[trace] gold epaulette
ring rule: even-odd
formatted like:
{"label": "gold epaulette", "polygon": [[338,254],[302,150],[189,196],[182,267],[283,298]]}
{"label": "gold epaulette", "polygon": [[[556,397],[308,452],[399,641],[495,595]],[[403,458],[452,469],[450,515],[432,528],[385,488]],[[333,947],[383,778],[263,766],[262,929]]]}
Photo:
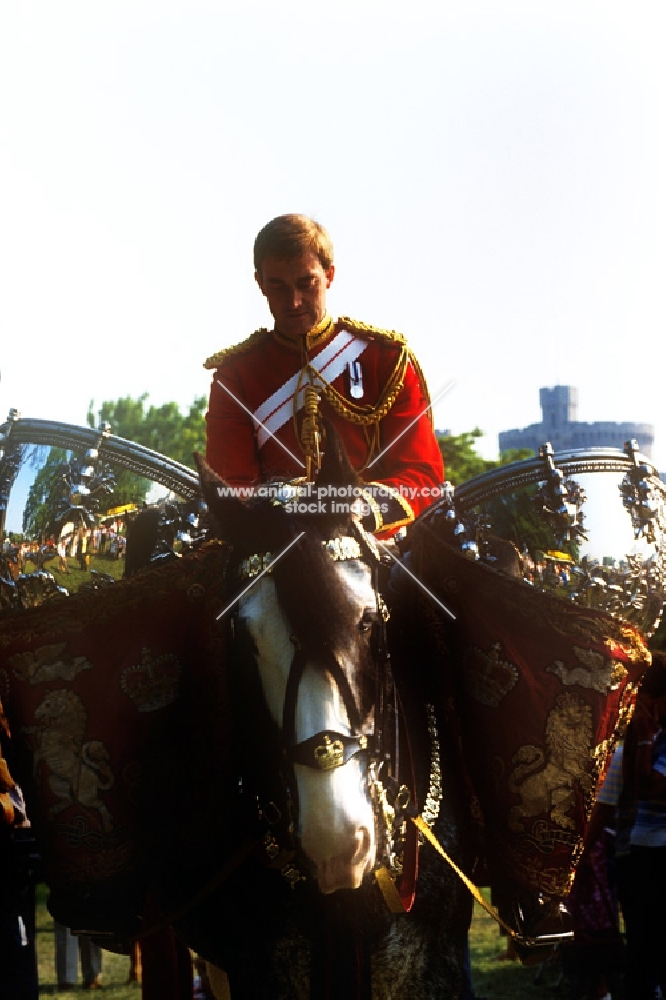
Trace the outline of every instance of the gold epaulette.
{"label": "gold epaulette", "polygon": [[343,327],[352,333],[358,334],[361,338],[366,337],[375,337],[399,344],[406,344],[406,337],[397,331],[375,327],[360,321],[344,316],[338,317],[338,325]]}
{"label": "gold epaulette", "polygon": [[237,344],[221,350],[207,359],[204,363],[204,369],[216,369],[224,361],[231,357],[245,353],[259,344],[269,332],[266,328],[259,328],[244,340]]}

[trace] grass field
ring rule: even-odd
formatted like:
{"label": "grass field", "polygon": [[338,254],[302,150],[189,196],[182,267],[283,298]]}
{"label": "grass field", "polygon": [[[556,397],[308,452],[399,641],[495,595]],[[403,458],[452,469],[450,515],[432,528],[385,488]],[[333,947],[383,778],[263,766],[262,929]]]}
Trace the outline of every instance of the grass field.
{"label": "grass field", "polygon": [[[525,967],[516,962],[497,960],[506,948],[506,938],[499,935],[496,923],[476,903],[470,936],[472,956],[472,977],[476,994],[488,1000],[536,1000],[552,997],[557,971],[547,968],[540,985],[534,983],[536,967]],[[46,908],[47,887],[40,885],[37,892],[37,943],[40,989],[40,996],[56,995],[64,1000],[76,997],[102,995],[110,1000],[140,1000],[141,990],[139,983],[128,984],[129,957],[104,951],[102,965],[103,992],[97,994],[86,991],[81,987],[74,991],[57,992],[55,974],[53,921]]]}
{"label": "grass field", "polygon": [[[84,991],[82,987],[75,991],[58,991],[55,969],[53,920],[46,909],[47,888],[40,884],[37,888],[36,931],[40,996],[56,995],[64,1000],[84,995],[91,996],[100,995],[92,991]],[[140,1000],[141,992],[140,984],[127,984],[129,968],[129,957],[104,951],[102,962],[102,973],[104,988],[103,995],[116,1000]]]}
{"label": "grass field", "polygon": [[567,995],[565,988],[554,993],[560,968],[555,965],[544,967],[540,983],[534,983],[539,966],[523,966],[519,962],[501,959],[506,951],[507,938],[500,935],[496,922],[483,909],[479,904],[475,903],[470,935],[470,947],[472,959],[472,978],[475,995],[488,1000],[535,1000]]}
{"label": "grass field", "polygon": [[[58,558],[51,559],[43,566],[46,571],[51,572],[59,585],[64,587],[72,593],[76,591],[83,582],[90,579],[90,572],[85,572],[80,569],[77,559],[67,557],[67,562],[70,573],[66,574],[58,571]],[[107,574],[118,580],[122,577],[125,565],[124,559],[112,559],[105,556],[91,555],[89,568],[101,573]],[[28,563],[28,569],[32,570],[32,563]]]}

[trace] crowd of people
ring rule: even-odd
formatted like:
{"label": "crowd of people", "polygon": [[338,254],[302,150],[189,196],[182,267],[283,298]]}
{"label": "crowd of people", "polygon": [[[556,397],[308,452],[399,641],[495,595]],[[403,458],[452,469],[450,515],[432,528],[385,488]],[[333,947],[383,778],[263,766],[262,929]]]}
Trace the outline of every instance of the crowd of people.
{"label": "crowd of people", "polygon": [[91,556],[96,555],[111,560],[124,558],[126,547],[126,526],[124,520],[113,520],[95,525],[93,528],[75,527],[70,524],[59,535],[49,534],[44,541],[21,541],[15,545],[8,537],[3,544],[3,550],[7,556],[11,554],[17,572],[28,572],[35,568],[52,570],[67,576],[71,571],[69,560],[74,560],[80,570],[85,572],[89,570]]}

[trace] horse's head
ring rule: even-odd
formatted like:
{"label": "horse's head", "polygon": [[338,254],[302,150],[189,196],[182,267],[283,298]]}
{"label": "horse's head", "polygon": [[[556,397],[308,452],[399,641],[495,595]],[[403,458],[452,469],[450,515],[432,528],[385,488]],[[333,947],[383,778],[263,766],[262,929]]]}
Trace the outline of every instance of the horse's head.
{"label": "horse's head", "polygon": [[[205,465],[200,469],[204,494],[221,536],[233,545],[239,572],[230,589],[241,596],[233,610],[237,643],[249,635],[267,710],[283,747],[280,767],[291,795],[290,804],[299,845],[313,867],[322,892],[358,887],[375,862],[376,843],[367,746],[373,739],[378,662],[376,638],[383,622],[373,576],[376,562],[373,541],[363,532],[352,510],[358,479],[331,433],[318,484],[294,494],[292,484],[271,484],[246,501],[238,498]],[[248,707],[249,726],[261,716]],[[266,734],[255,733],[250,739],[263,742]],[[267,769],[277,762],[264,761]]]}

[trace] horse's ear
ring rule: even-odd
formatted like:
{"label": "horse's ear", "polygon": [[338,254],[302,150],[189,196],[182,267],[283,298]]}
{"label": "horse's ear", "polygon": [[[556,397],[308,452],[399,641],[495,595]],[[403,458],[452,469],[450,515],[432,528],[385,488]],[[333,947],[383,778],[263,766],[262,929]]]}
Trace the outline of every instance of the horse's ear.
{"label": "horse's ear", "polygon": [[213,521],[215,535],[226,541],[230,541],[243,535],[250,520],[249,513],[244,503],[227,484],[209,465],[200,453],[195,452],[194,456],[200,481],[203,496]]}
{"label": "horse's ear", "polygon": [[328,420],[324,419],[325,435],[325,449],[319,474],[317,478],[317,484],[325,486],[329,485],[334,486],[360,485],[361,480],[351,464],[343,444],[335,428]]}

